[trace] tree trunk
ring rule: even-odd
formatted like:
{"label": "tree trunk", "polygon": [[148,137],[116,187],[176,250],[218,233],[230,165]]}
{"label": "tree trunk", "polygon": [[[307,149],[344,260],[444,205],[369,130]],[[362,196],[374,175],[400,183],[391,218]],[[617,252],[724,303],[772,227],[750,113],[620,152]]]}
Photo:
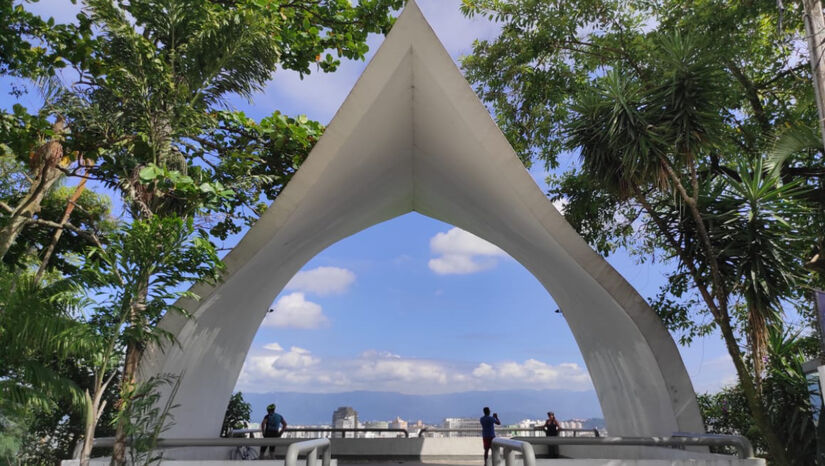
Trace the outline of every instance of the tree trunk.
{"label": "tree trunk", "polygon": [[62,117],[58,117],[52,127],[54,134],[52,139],[39,147],[32,156],[31,165],[32,170],[35,174],[35,178],[28,191],[9,215],[8,223],[0,231],[0,259],[2,259],[11,247],[30,219],[40,211],[43,200],[53,185],[60,177],[62,173],[57,167],[63,157],[63,148],[60,140],[65,127],[65,122]]}
{"label": "tree trunk", "polygon": [[[122,413],[116,427],[115,442],[113,450],[112,464],[118,466],[125,465],[126,453],[126,430],[127,420],[123,412],[130,400],[124,399],[124,395],[132,396],[137,380],[137,369],[144,349],[136,342],[128,342],[126,349],[126,355],[121,384],[121,397],[119,409]],[[130,325],[144,325],[138,321],[143,318],[142,310],[144,309],[148,292],[148,276],[139,285],[139,291],[130,310]]]}
{"label": "tree trunk", "polygon": [[771,424],[756,388],[753,378],[745,364],[734,334],[729,322],[724,321],[718,323],[724,340],[735,367],[737,374],[754,421],[757,427],[763,435],[767,444],[768,452],[771,457],[770,465],[775,466],[785,466],[789,465],[786,453],[785,447],[776,434]]}
{"label": "tree trunk", "polygon": [[61,227],[56,229],[43,257],[35,277],[35,283],[39,282],[46,270],[51,257],[61,237],[64,230],[62,227],[67,223],[78,199],[85,189],[86,178],[83,177],[68,200],[67,206],[59,223]]}
{"label": "tree trunk", "polygon": [[[736,337],[733,332],[728,311],[728,299],[727,292],[723,285],[708,233],[705,228],[703,218],[693,198],[687,194],[678,177],[669,165],[665,166],[675,186],[691,213],[706,252],[712,273],[713,286],[710,294],[703,285],[701,277],[691,263],[684,264],[692,270],[693,280],[706,302],[720,329],[728,351],[733,361],[749,407],[757,427],[764,436],[772,459],[771,465],[784,466],[788,465],[785,449],[775,432],[770,422],[758,392],[753,376],[745,365]],[[661,229],[665,225],[656,223]],[[668,230],[664,229],[663,234],[667,235]],[[684,260],[686,255],[679,255]],[[714,302],[713,295],[718,302]]]}
{"label": "tree trunk", "polygon": [[[124,367],[121,391],[123,393],[131,393],[134,389],[136,382],[137,366],[143,351],[133,344],[128,344],[126,352],[126,359]],[[115,465],[125,465],[126,453],[126,429],[127,421],[123,416],[116,425],[115,443],[113,449],[112,463]],[[121,399],[122,404],[121,411],[130,400]]]}

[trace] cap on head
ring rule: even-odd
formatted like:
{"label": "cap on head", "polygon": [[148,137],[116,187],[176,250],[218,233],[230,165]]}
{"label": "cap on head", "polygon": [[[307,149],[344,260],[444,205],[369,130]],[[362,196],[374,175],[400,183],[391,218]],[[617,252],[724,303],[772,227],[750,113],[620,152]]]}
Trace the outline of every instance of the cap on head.
{"label": "cap on head", "polygon": [[276,405],[275,404],[272,404],[268,405],[267,408],[266,408],[268,412],[274,412],[276,407]]}
{"label": "cap on head", "polygon": [[483,411],[485,415],[489,415],[490,413],[490,409],[489,407],[485,407],[484,406]]}

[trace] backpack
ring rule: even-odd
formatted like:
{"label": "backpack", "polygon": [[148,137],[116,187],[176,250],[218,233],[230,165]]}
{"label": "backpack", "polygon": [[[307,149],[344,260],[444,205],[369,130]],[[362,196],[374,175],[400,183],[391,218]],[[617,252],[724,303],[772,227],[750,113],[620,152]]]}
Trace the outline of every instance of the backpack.
{"label": "backpack", "polygon": [[267,414],[267,418],[266,429],[267,432],[278,432],[280,429],[282,419],[280,415],[276,413]]}

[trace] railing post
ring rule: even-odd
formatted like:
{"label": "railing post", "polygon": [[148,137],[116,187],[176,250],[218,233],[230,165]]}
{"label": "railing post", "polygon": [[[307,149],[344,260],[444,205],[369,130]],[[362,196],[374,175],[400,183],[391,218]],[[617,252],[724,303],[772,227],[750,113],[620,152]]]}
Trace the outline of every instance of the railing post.
{"label": "railing post", "polygon": [[306,460],[306,466],[317,466],[317,447],[311,450],[307,453]]}
{"label": "railing post", "polygon": [[497,466],[500,462],[500,451],[501,451],[500,447],[496,446],[497,445],[492,445],[491,447],[492,453],[491,466]]}
{"label": "railing post", "polygon": [[509,449],[505,451],[505,466],[515,466],[515,461],[516,451],[511,449]]}
{"label": "railing post", "polygon": [[330,466],[331,464],[331,445],[327,444],[323,451],[323,455],[322,466]]}

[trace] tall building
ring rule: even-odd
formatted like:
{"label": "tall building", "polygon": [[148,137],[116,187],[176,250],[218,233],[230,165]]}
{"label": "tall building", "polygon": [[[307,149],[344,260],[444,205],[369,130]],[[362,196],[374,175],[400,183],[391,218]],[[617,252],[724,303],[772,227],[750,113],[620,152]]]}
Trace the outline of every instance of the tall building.
{"label": "tall building", "polygon": [[[332,428],[358,428],[358,417],[357,412],[351,407],[340,407],[334,411],[332,417]],[[346,433],[342,433],[342,437],[346,437]]]}

